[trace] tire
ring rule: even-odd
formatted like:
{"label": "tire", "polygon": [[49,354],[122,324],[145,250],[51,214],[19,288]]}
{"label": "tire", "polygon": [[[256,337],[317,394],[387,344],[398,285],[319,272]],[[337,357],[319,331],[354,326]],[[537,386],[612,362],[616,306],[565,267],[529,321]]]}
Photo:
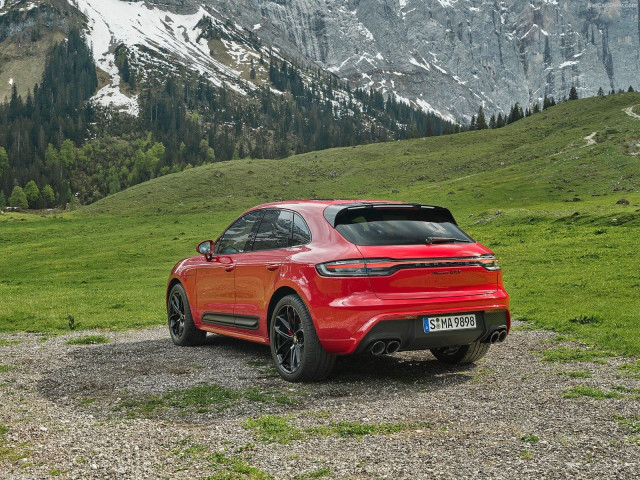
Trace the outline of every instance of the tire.
{"label": "tire", "polygon": [[335,356],[325,351],[320,343],[309,312],[303,300],[297,295],[292,294],[284,297],[277,303],[272,315],[269,332],[272,357],[277,370],[281,377],[289,382],[310,381],[319,381],[325,379],[332,371],[335,361]]}
{"label": "tire", "polygon": [[475,342],[468,345],[456,346],[431,349],[432,354],[441,362],[449,364],[466,364],[473,363],[486,355],[491,344],[487,343]]}
{"label": "tire", "polygon": [[175,345],[182,346],[188,346],[199,345],[204,342],[207,332],[199,330],[194,325],[187,296],[185,291],[182,285],[178,283],[171,290],[168,299],[167,309],[168,315],[168,324],[171,337]]}

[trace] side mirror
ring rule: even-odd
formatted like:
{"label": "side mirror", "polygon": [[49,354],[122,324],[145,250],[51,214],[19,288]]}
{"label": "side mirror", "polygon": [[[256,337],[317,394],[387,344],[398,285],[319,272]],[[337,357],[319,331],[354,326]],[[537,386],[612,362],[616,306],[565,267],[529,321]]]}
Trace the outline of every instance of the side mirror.
{"label": "side mirror", "polygon": [[198,253],[203,255],[209,260],[211,259],[214,245],[214,242],[210,240],[207,240],[202,242],[198,245],[196,249]]}

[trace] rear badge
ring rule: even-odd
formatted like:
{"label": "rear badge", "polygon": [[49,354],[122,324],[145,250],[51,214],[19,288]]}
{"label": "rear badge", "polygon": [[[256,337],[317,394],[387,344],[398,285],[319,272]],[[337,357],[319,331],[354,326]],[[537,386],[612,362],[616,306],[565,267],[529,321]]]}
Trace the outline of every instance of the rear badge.
{"label": "rear badge", "polygon": [[433,272],[433,275],[454,275],[461,274],[461,271],[459,270],[455,270],[451,271],[437,272]]}

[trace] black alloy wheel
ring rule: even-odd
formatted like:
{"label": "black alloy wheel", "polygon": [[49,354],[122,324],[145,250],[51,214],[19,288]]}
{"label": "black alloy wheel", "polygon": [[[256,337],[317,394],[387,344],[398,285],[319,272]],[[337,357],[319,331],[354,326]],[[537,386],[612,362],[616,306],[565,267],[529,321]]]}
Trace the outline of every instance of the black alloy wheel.
{"label": "black alloy wheel", "polygon": [[169,301],[169,326],[172,337],[179,338],[183,335],[184,329],[185,313],[183,301],[179,291],[174,288]]}
{"label": "black alloy wheel", "polygon": [[303,300],[297,295],[292,294],[284,297],[277,303],[273,311],[269,332],[272,357],[278,373],[286,380],[291,382],[304,381],[318,381],[324,379],[330,374],[335,362],[335,356],[325,351],[319,340],[310,314]]}
{"label": "black alloy wheel", "polygon": [[275,335],[274,344],[276,354],[277,362],[281,369],[288,374],[294,374],[300,367],[304,350],[304,327],[297,311],[292,305],[284,305],[276,312],[274,323],[274,331]]}
{"label": "black alloy wheel", "polygon": [[175,284],[171,290],[169,295],[167,304],[168,322],[171,337],[175,345],[184,346],[199,345],[206,339],[206,332],[197,329],[194,325],[189,304],[185,290],[181,284]]}

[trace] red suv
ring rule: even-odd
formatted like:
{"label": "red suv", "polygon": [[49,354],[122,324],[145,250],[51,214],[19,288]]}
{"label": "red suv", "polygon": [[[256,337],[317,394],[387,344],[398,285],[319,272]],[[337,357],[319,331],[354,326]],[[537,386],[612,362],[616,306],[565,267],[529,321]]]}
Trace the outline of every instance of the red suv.
{"label": "red suv", "polygon": [[196,247],[200,255],[179,261],[171,272],[166,297],[170,333],[175,345],[192,345],[201,343],[209,332],[270,345],[273,359],[279,374],[288,381],[319,380],[330,374],[336,356],[368,351],[376,355],[388,354],[401,350],[430,350],[438,360],[452,364],[473,362],[486,354],[490,344],[505,340],[510,327],[509,298],[503,286],[500,267],[492,252],[471,238],[459,228],[449,210],[441,207],[409,203],[343,200],[339,201],[290,201],[257,206],[236,219],[216,241],[206,240]]}

